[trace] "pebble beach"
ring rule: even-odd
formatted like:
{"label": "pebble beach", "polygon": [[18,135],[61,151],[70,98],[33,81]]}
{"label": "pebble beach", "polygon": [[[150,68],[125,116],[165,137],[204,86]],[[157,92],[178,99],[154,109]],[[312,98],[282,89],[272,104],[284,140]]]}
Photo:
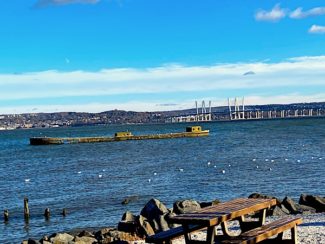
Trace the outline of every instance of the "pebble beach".
{"label": "pebble beach", "polygon": [[[303,218],[303,223],[297,227],[298,239],[298,243],[311,244],[325,244],[325,213],[318,213],[320,214],[300,215],[296,215]],[[192,238],[199,240],[204,240],[207,234],[203,231],[193,233]],[[232,233],[239,234],[239,231],[237,227],[237,223],[232,223]],[[178,238],[173,241],[174,244],[181,244],[185,243],[184,238]],[[290,231],[284,232],[284,238],[290,238]],[[267,218],[267,222],[275,219],[272,217]],[[221,231],[221,228],[217,228],[218,231]]]}

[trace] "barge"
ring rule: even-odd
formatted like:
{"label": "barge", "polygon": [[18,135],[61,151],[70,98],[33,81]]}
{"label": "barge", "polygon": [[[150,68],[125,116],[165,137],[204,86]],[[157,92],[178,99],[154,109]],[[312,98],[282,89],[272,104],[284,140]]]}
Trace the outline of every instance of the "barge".
{"label": "barge", "polygon": [[186,128],[186,132],[171,133],[163,134],[141,135],[133,135],[130,131],[124,132],[118,132],[112,137],[104,137],[106,136],[100,137],[30,137],[30,145],[41,145],[60,144],[64,144],[87,143],[110,142],[120,141],[133,140],[159,139],[169,139],[173,138],[192,137],[200,137],[209,135],[209,130],[202,130],[201,126],[191,126]]}

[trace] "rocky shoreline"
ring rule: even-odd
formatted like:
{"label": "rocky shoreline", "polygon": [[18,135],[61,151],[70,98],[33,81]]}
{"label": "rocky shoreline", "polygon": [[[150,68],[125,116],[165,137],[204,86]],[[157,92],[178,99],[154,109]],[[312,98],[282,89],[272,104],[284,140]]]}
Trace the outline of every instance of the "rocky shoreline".
{"label": "rocky shoreline", "polygon": [[[164,204],[157,199],[152,199],[144,206],[139,215],[134,215],[128,211],[123,214],[122,218],[117,227],[113,228],[112,227],[102,228],[98,230],[85,230],[66,233],[55,233],[51,235],[42,237],[40,240],[31,239],[22,241],[22,244],[88,244],[99,243],[103,244],[110,243],[144,243],[144,238],[159,232],[167,230],[176,226],[169,223],[169,217],[179,214],[198,210],[205,207],[217,204],[221,201],[216,200],[209,202],[198,202],[194,200],[184,200],[175,202],[172,208],[168,209]],[[276,199],[278,204],[267,212],[268,219],[277,218],[281,216],[293,214],[303,216],[304,222],[298,231],[298,237],[301,243],[325,243],[325,197],[309,195],[301,195],[298,203],[286,196],[282,201],[278,198],[257,193],[253,193],[248,198],[267,198]],[[199,240],[205,233],[201,231],[196,234]],[[182,239],[174,241],[177,243],[184,243]],[[126,199],[122,202],[126,204],[130,201]]]}

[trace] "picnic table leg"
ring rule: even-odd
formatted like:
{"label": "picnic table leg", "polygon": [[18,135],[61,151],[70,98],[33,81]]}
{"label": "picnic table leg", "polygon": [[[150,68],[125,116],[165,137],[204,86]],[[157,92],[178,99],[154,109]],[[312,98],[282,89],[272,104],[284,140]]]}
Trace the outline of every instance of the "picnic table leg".
{"label": "picnic table leg", "polygon": [[207,235],[206,240],[207,244],[213,244],[214,242],[215,232],[215,228],[213,225],[212,227],[208,227],[207,231]]}
{"label": "picnic table leg", "polygon": [[298,244],[297,231],[297,226],[294,226],[291,230],[291,235],[292,243],[296,244],[297,242]]}
{"label": "picnic table leg", "polygon": [[191,236],[190,232],[189,227],[188,225],[183,225],[184,233],[184,235],[185,243],[189,244],[191,241]]}
{"label": "picnic table leg", "polygon": [[238,218],[240,226],[242,232],[245,232],[249,230],[253,229],[257,227],[259,227],[265,224],[266,214],[266,209],[262,209],[258,214],[258,221],[246,221],[244,216],[241,216]]}
{"label": "picnic table leg", "polygon": [[266,209],[263,209],[263,210],[259,212],[259,222],[260,226],[264,225],[265,224],[266,216]]}
{"label": "picnic table leg", "polygon": [[228,229],[228,225],[226,221],[222,222],[221,225],[222,231],[224,235],[230,237],[228,236],[232,236],[231,235]]}

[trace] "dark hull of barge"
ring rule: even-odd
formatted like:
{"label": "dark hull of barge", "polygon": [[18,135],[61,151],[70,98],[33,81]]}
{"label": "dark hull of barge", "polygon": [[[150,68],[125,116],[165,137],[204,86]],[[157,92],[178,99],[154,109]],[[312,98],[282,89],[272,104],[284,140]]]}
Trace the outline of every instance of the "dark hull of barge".
{"label": "dark hull of barge", "polygon": [[206,130],[198,132],[187,132],[173,133],[165,134],[143,135],[120,136],[110,137],[69,137],[65,138],[57,137],[34,137],[30,138],[30,145],[39,145],[64,144],[87,143],[112,142],[120,141],[135,140],[161,139],[167,139],[187,137],[200,137],[209,135],[209,130]]}

